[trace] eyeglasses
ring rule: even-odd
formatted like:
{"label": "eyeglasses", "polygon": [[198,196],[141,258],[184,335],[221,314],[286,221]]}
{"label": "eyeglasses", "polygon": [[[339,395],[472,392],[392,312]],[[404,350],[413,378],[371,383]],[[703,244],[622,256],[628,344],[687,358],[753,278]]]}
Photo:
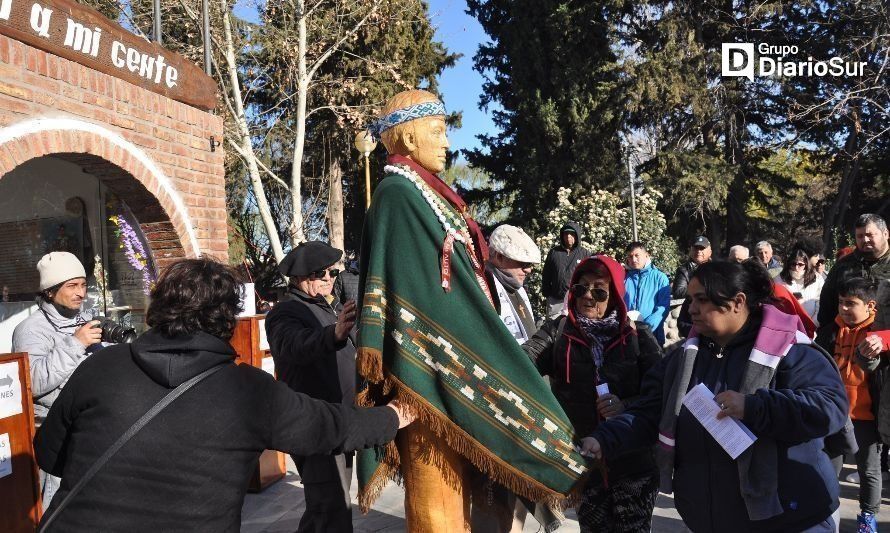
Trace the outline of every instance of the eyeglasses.
{"label": "eyeglasses", "polygon": [[330,274],[331,280],[337,277],[340,271],[339,269],[319,269],[321,270],[314,271],[309,274],[310,279],[323,279],[326,272]]}
{"label": "eyeglasses", "polygon": [[793,267],[803,267],[805,268],[807,266],[806,263],[801,262],[797,262],[790,265]]}
{"label": "eyeglasses", "polygon": [[816,264],[819,265],[824,265],[826,262],[827,261],[823,259],[819,259]]}
{"label": "eyeglasses", "polygon": [[606,290],[601,288],[597,288],[591,285],[576,284],[571,287],[572,294],[577,298],[583,297],[590,293],[593,299],[598,302],[603,302],[609,299],[609,292]]}

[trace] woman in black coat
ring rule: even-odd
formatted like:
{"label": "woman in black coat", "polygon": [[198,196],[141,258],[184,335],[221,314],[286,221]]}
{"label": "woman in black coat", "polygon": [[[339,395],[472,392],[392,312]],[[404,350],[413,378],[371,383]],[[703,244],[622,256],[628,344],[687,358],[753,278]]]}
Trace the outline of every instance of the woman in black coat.
{"label": "woman in black coat", "polygon": [[[624,270],[618,262],[607,256],[597,255],[584,260],[576,268],[572,276],[568,301],[568,315],[547,321],[524,346],[542,375],[550,377],[553,392],[571,421],[577,435],[588,435],[602,420],[622,413],[627,405],[639,394],[642,375],[661,359],[661,349],[646,323],[629,321],[624,300]],[[642,450],[612,459],[607,463],[606,480],[595,470],[586,487],[578,515],[582,531],[649,531],[658,485],[657,472],[651,450]]]}
{"label": "woman in black coat", "polygon": [[207,259],[187,259],[174,264],[161,276],[153,290],[146,320],[152,328],[131,344],[116,345],[96,353],[77,368],[50,411],[34,440],[39,467],[63,480],[44,518],[51,515],[81,477],[124,432],[173,388],[212,367],[222,368],[191,388],[162,411],[113,456],[53,520],[51,531],[238,531],[246,484],[263,449],[273,449],[301,455],[338,453],[388,443],[409,420],[397,405],[366,409],[320,401],[295,392],[262,370],[234,363],[235,353],[227,341],[233,334],[239,303],[239,284],[231,268]]}

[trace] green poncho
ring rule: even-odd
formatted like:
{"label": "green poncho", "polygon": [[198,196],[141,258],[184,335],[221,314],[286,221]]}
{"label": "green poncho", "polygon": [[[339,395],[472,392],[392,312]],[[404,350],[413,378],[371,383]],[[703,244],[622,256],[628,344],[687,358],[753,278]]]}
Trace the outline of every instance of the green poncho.
{"label": "green poncho", "polygon": [[[443,290],[441,262],[445,229],[416,185],[403,176],[391,173],[378,186],[366,218],[361,252],[363,299],[359,322],[358,367],[369,386],[359,394],[358,402],[363,405],[381,404],[394,395],[418,413],[417,423],[425,424],[475,466],[512,491],[531,500],[556,503],[570,493],[586,470],[585,460],[574,451],[572,425],[531,361],[507,330],[477,280],[466,248],[459,242],[454,242],[450,291]],[[392,442],[383,450],[367,450],[359,454],[357,473],[360,486],[359,503],[366,511],[389,479],[398,477],[398,454]],[[445,201],[450,219],[461,220],[457,212]],[[421,188],[436,195],[425,183]]]}

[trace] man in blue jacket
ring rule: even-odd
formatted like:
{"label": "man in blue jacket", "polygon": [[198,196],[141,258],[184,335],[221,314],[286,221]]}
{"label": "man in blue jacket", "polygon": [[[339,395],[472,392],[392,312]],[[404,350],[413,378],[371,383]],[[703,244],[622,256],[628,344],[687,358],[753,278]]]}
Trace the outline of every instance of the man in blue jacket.
{"label": "man in blue jacket", "polygon": [[664,323],[670,306],[670,284],[667,275],[652,265],[650,256],[644,244],[637,242],[631,242],[626,248],[625,302],[629,311],[636,311],[640,315],[638,319],[648,324],[659,343],[664,344],[665,340]]}

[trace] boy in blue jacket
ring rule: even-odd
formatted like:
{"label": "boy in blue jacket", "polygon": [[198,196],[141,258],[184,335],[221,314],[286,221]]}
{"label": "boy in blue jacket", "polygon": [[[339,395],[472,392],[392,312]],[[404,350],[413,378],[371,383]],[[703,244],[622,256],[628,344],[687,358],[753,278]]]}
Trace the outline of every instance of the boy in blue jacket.
{"label": "boy in blue jacket", "polygon": [[664,324],[670,305],[670,284],[667,275],[652,265],[650,256],[644,244],[640,242],[631,242],[626,248],[625,301],[628,311],[637,311],[640,316],[634,319],[648,323],[658,343],[663,345],[665,341]]}

